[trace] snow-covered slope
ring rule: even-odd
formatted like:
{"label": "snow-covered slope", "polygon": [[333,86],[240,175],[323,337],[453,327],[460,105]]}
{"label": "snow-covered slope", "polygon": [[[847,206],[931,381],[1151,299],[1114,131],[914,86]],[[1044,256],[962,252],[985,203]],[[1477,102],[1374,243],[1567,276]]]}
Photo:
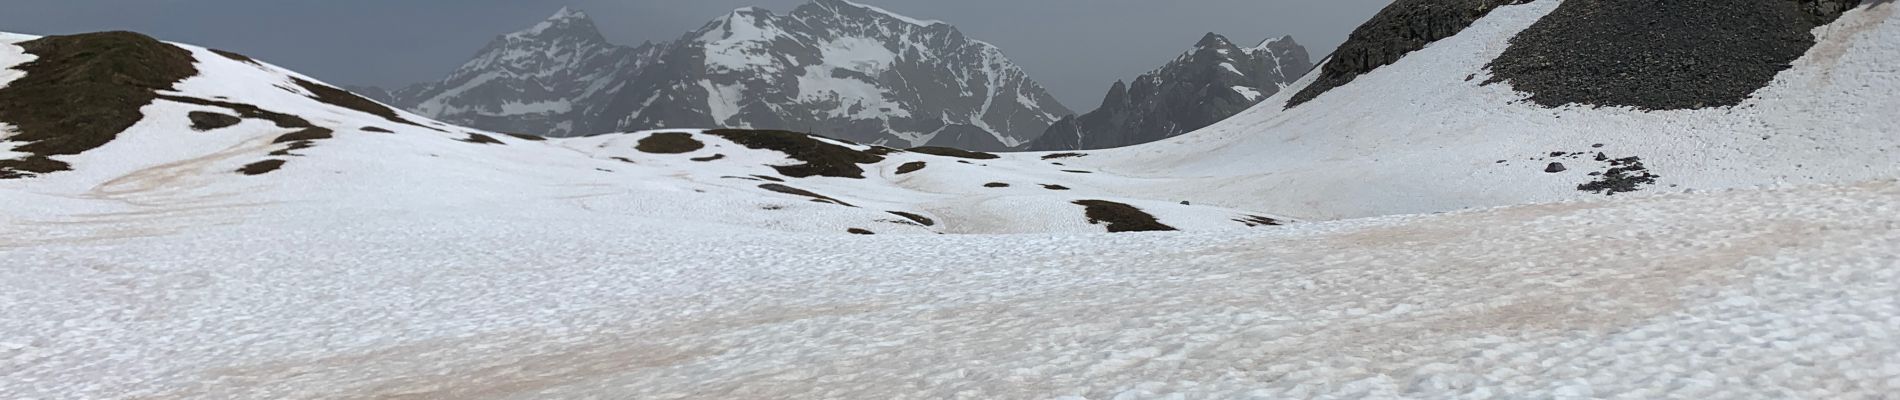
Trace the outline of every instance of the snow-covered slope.
{"label": "snow-covered slope", "polygon": [[[185,202],[200,208],[286,202],[456,212],[477,204],[508,204],[521,210],[624,215],[703,230],[844,233],[992,233],[1158,229],[1251,229],[1281,218],[1243,211],[1181,204],[1182,198],[1097,197],[1119,177],[1061,166],[1062,159],[960,152],[945,156],[850,143],[786,132],[680,130],[636,132],[554,140],[461,128],[392,110],[331,88],[332,96],[319,95],[326,86],[292,72],[235,55],[182,45],[177,62],[195,66],[196,73],[157,93],[151,105],[127,107],[143,116],[95,147],[49,157],[70,164],[61,170],[23,171],[17,179],[0,180],[0,194],[12,204],[30,204],[16,218],[62,209],[68,212],[139,212],[145,206]],[[37,142],[1,141],[11,147],[63,141],[59,136]],[[29,58],[8,44],[12,64]],[[141,36],[144,48],[173,48]],[[9,43],[32,43],[32,37],[8,36]],[[0,172],[8,172],[9,159],[0,159]],[[89,45],[87,37],[62,38]],[[200,125],[223,117],[228,124]]]}
{"label": "snow-covered slope", "polygon": [[1040,137],[1024,147],[1034,151],[1058,151],[1112,148],[1152,142],[1203,128],[1245,110],[1277,93],[1313,68],[1306,50],[1289,36],[1267,40],[1254,47],[1240,47],[1219,34],[1208,33],[1192,48],[1167,64],[1133,80],[1131,84],[1119,81],[1112,86],[1099,108],[1079,116],[1068,117],[1058,121]]}
{"label": "snow-covered slope", "polygon": [[[1296,90],[1287,90],[1256,107],[1206,129],[1153,144],[1092,153],[1073,162],[1123,174],[1188,179],[1148,180],[1149,186],[1119,188],[1129,193],[1187,191],[1201,193],[1196,202],[1262,208],[1310,219],[1430,212],[1567,199],[1849,181],[1900,176],[1900,112],[1900,83],[1900,27],[1892,1],[1863,5],[1812,31],[1816,44],[1737,106],[1649,111],[1632,107],[1572,105],[1551,108],[1532,101],[1509,82],[1492,83],[1489,65],[1512,45],[1512,39],[1567,2],[1537,1],[1499,7],[1456,35],[1435,42],[1297,106],[1287,107]],[[1756,43],[1742,38],[1767,34],[1771,27],[1745,27],[1743,34],[1726,27],[1705,43],[1686,41],[1682,47],[1725,49],[1721,43]],[[1569,61],[1604,64],[1681,59],[1629,50],[1621,54]],[[1706,65],[1669,66],[1686,72],[1727,76],[1731,68]],[[1723,11],[1722,2],[1697,2],[1685,12]],[[1426,22],[1394,17],[1392,26],[1425,26]],[[1600,4],[1641,9],[1643,2],[1610,2]],[[1721,21],[1729,25],[1772,18],[1735,18]],[[1600,18],[1569,22],[1609,23],[1628,19]],[[1316,72],[1294,86],[1303,87],[1322,77]],[[1764,53],[1737,57],[1746,60],[1769,59]],[[1582,31],[1618,28],[1583,26]],[[1387,14],[1413,15],[1403,8]],[[1433,1],[1405,1],[1393,7]]]}
{"label": "snow-covered slope", "polygon": [[712,126],[828,132],[842,139],[904,147],[930,144],[980,150],[1001,150],[1028,142],[1069,111],[994,46],[967,38],[952,25],[906,17],[882,9],[841,0],[814,0],[783,15],[752,7],[735,10],[670,43],[623,47],[606,43],[586,15],[565,9],[531,29],[502,37],[446,80],[392,92],[387,100],[413,111],[473,127],[556,136],[574,136],[620,131]]}
{"label": "snow-covered slope", "polygon": [[[1512,81],[1484,85],[1513,38],[1569,5],[1666,4],[1644,1],[1541,2],[1499,7],[1467,27],[1290,108],[1291,89],[1213,128],[1139,147],[1075,153],[986,155],[942,149],[896,150],[782,132],[675,129],[553,140],[466,129],[383,107],[292,72],[241,56],[121,33],[49,38],[0,35],[0,249],[0,398],[1063,398],[1882,398],[1900,390],[1900,185],[1893,147],[1900,41],[1893,1],[1863,6],[1816,30],[1816,44],[1738,105],[1659,110],[1628,107],[1545,107]],[[1445,212],[1273,226],[1274,217],[1217,206],[1318,216]],[[1601,190],[1637,189],[1612,196],[1578,190],[1601,164],[1618,164]],[[1398,0],[1395,4],[1450,4],[1464,0]],[[1104,233],[1164,227],[1188,232]]]}

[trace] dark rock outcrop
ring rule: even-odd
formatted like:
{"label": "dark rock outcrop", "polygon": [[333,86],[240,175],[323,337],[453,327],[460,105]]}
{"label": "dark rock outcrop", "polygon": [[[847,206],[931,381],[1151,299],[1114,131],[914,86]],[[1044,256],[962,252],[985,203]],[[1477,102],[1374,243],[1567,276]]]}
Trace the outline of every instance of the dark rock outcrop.
{"label": "dark rock outcrop", "polygon": [[1570,0],[1511,40],[1511,46],[1488,66],[1495,75],[1489,83],[1508,82],[1514,89],[1531,94],[1529,101],[1549,107],[1577,104],[1595,106],[1623,106],[1653,110],[1691,109],[1737,105],[1765,86],[1816,43],[1811,30],[1836,18],[1860,2],[1856,0],[1675,0],[1658,2],[1646,0]]}
{"label": "dark rock outcrop", "polygon": [[1318,79],[1297,93],[1288,101],[1287,108],[1292,108],[1311,100],[1335,88],[1348,84],[1361,75],[1396,62],[1408,54],[1421,49],[1431,43],[1457,34],[1496,8],[1504,5],[1525,3],[1530,0],[1397,0],[1351,33],[1346,42],[1324,61]]}

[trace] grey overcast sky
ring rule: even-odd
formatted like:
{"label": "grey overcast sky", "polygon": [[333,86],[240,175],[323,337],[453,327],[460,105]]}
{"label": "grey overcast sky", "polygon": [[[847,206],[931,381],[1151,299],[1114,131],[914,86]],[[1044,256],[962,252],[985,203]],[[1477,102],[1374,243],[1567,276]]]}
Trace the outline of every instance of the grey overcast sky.
{"label": "grey overcast sky", "polygon": [[[624,44],[671,40],[737,7],[759,6],[782,14],[807,0],[6,0],[6,12],[0,14],[0,31],[36,34],[61,34],[108,30],[134,30],[169,40],[240,52],[338,84],[394,86],[438,79],[460,65],[495,36],[526,28],[568,5],[588,11],[609,39]],[[1095,107],[1112,82],[1133,77],[1167,62],[1208,32],[1218,32],[1243,45],[1290,33],[1317,59],[1329,53],[1356,27],[1391,0],[856,0],[909,16],[950,22],[971,37],[995,44],[1067,105],[1081,113]]]}

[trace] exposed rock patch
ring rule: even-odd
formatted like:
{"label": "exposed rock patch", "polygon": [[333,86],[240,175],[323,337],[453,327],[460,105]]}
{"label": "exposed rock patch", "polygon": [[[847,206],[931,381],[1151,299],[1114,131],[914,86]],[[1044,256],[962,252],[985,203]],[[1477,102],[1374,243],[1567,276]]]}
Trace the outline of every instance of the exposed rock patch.
{"label": "exposed rock patch", "polygon": [[1048,184],[1044,184],[1043,187],[1048,190],[1063,191],[1071,190],[1070,188],[1060,185]]}
{"label": "exposed rock patch", "polygon": [[1161,223],[1151,215],[1133,206],[1121,203],[1099,200],[1079,200],[1072,203],[1086,207],[1086,215],[1090,223],[1099,225],[1106,223],[1108,231],[1113,233],[1128,232],[1163,231],[1175,231],[1179,229]]}
{"label": "exposed rock patch", "polygon": [[934,220],[918,214],[899,211],[888,211],[888,213],[902,217],[917,223],[923,226],[933,226],[937,223]]}
{"label": "exposed rock patch", "polygon": [[960,158],[984,160],[1001,158],[1000,156],[989,153],[970,151],[955,148],[927,146],[925,147],[918,147],[909,149],[909,151],[918,153]]}
{"label": "exposed rock patch", "polygon": [[919,161],[920,162],[910,162],[900,165],[895,172],[900,175],[915,172],[924,169],[928,163]]}
{"label": "exposed rock patch", "polygon": [[693,152],[706,147],[703,143],[692,138],[692,134],[681,132],[661,132],[652,134],[640,140],[636,146],[636,150],[648,153],[659,154],[680,154]]}
{"label": "exposed rock patch", "polygon": [[743,130],[721,129],[704,132],[710,135],[718,136],[748,148],[777,151],[804,163],[790,166],[771,166],[783,175],[798,178],[822,176],[863,179],[864,170],[858,164],[872,164],[883,161],[884,157],[819,140],[808,134],[786,131],[764,130]]}
{"label": "exposed rock patch", "polygon": [[273,140],[272,144],[289,144],[285,147],[268,154],[272,156],[299,156],[295,151],[315,147],[315,141],[333,138],[333,131],[325,128],[311,127],[280,136]]}
{"label": "exposed rock patch", "polygon": [[1242,223],[1250,227],[1273,226],[1278,226],[1285,225],[1285,221],[1268,217],[1253,215],[1249,215],[1233,220]]}
{"label": "exposed rock patch", "polygon": [[1086,156],[1086,154],[1080,153],[1069,152],[1067,153],[1057,153],[1053,154],[1045,155],[1040,158],[1043,160],[1050,160],[1067,158],[1082,157]]}
{"label": "exposed rock patch", "polygon": [[1579,191],[1594,192],[1609,195],[1638,191],[1644,186],[1653,185],[1659,176],[1649,172],[1639,157],[1627,157],[1607,161],[1612,168],[1599,174],[1594,174],[1599,179],[1577,186]]}
{"label": "exposed rock patch", "polygon": [[692,158],[689,160],[697,162],[708,162],[720,160],[725,158],[725,154],[716,154],[712,156]]}
{"label": "exposed rock patch", "polygon": [[763,184],[758,187],[775,192],[800,196],[812,198],[814,202],[834,204],[846,206],[855,208],[855,206],[840,200],[812,192],[780,184]]}
{"label": "exposed rock patch", "polygon": [[249,164],[237,170],[240,174],[254,176],[259,175],[275,171],[279,169],[285,164],[285,160],[274,159],[270,159]]}
{"label": "exposed rock patch", "polygon": [[490,136],[473,133],[467,133],[467,137],[462,139],[457,139],[460,141],[479,144],[498,145],[505,145],[505,142],[503,142]]}
{"label": "exposed rock patch", "polygon": [[192,129],[200,132],[214,130],[228,127],[236,125],[243,120],[239,117],[218,113],[199,111],[192,111],[187,114],[188,119],[190,120]]}
{"label": "exposed rock patch", "polygon": [[261,119],[271,121],[277,126],[283,128],[306,128],[315,127],[310,122],[298,116],[266,110],[254,105],[218,100],[212,100],[183,96],[159,94],[156,99],[182,103],[223,108],[231,110],[243,118]]}
{"label": "exposed rock patch", "polygon": [[1012,186],[1008,183],[996,182],[992,182],[984,185],[985,187],[990,188],[1006,188]]}
{"label": "exposed rock patch", "polygon": [[1495,74],[1487,83],[1507,82],[1516,90],[1530,94],[1529,101],[1549,107],[1577,104],[1596,106],[1625,106],[1649,110],[1695,109],[1738,105],[1767,84],[1815,45],[1812,29],[1832,21],[1861,2],[1857,0],[1670,0],[1571,0],[1563,2],[1556,10],[1512,39],[1510,47],[1488,66]]}
{"label": "exposed rock patch", "polygon": [[393,131],[383,128],[372,126],[366,126],[359,129],[366,132],[385,133],[394,133]]}
{"label": "exposed rock patch", "polygon": [[216,49],[207,49],[213,53],[232,60],[260,66],[263,64],[248,56],[233,52]]}
{"label": "exposed rock patch", "polygon": [[859,235],[874,235],[874,232],[866,229],[858,228],[851,228],[846,231],[849,233]]}
{"label": "exposed rock patch", "polygon": [[320,102],[331,105],[358,111],[381,117],[392,122],[431,129],[435,129],[405,119],[399,116],[397,112],[381,104],[341,89],[293,77],[294,84],[313,94],[311,98]]}

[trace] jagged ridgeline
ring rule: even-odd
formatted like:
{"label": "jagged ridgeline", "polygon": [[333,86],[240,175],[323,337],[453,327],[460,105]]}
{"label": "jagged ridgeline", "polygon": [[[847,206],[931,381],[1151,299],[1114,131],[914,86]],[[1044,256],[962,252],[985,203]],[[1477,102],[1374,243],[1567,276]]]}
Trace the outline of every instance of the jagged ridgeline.
{"label": "jagged ridgeline", "polygon": [[499,37],[446,79],[391,91],[372,88],[357,89],[399,107],[448,122],[490,130],[552,136],[573,136],[650,129],[719,127],[773,129],[816,132],[860,142],[905,147],[932,145],[981,150],[1002,150],[1023,145],[1041,135],[1056,120],[1071,113],[993,45],[969,38],[948,23],[913,19],[875,7],[838,0],[815,0],[782,14],[751,7],[736,10],[670,42],[623,46],[606,41],[588,15],[569,8],[526,30]]}
{"label": "jagged ridgeline", "polygon": [[1099,108],[1083,115],[1066,118],[1057,122],[1026,149],[1036,151],[1057,151],[1114,148],[1152,142],[1197,130],[1232,116],[1278,93],[1313,68],[1307,51],[1290,36],[1266,40],[1251,48],[1236,45],[1224,36],[1209,32],[1192,48],[1164,66],[1134,79],[1132,84],[1117,81],[1110,89]]}

